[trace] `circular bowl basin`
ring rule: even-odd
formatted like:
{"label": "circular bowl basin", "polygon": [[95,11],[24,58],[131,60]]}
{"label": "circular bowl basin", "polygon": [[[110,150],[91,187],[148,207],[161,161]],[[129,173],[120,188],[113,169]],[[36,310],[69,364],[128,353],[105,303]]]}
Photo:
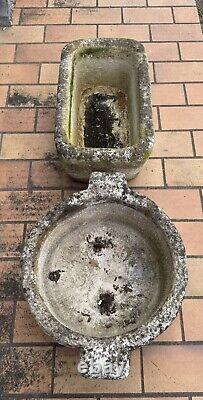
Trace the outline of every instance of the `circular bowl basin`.
{"label": "circular bowl basin", "polygon": [[[84,376],[94,376],[94,369],[92,365],[103,357],[112,364],[120,365],[118,359],[125,365],[120,376],[113,376],[102,370],[99,377],[110,378],[126,376],[128,371],[127,360],[131,349],[148,343],[161,333],[172,321],[177,313],[184,295],[187,278],[185,263],[185,250],[178,232],[167,216],[150,200],[144,196],[134,193],[128,187],[122,174],[111,175],[99,173],[93,173],[88,189],[72,196],[44,218],[31,233],[23,252],[24,274],[24,287],[30,307],[40,325],[61,344],[81,347],[83,364],[87,366]],[[119,355],[115,362],[115,354]],[[114,361],[110,358],[114,354]]]}

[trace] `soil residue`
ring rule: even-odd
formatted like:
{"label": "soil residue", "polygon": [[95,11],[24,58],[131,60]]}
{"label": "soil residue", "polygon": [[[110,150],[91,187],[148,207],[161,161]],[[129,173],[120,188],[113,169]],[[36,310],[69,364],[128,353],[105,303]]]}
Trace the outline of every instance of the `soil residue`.
{"label": "soil residue", "polygon": [[116,309],[115,303],[114,300],[114,294],[110,292],[104,292],[106,293],[101,293],[99,296],[98,305],[101,315],[105,315],[109,316],[114,313],[115,313]]}
{"label": "soil residue", "polygon": [[93,93],[86,99],[85,112],[84,139],[85,147],[102,148],[114,148],[123,147],[122,143],[119,139],[113,132],[113,127],[116,120],[118,125],[119,125],[118,119],[113,112],[111,104],[117,100],[117,97],[114,95],[99,93]]}
{"label": "soil residue", "polygon": [[57,7],[76,7],[80,5],[80,2],[76,0],[54,0],[54,6]]}
{"label": "soil residue", "polygon": [[[1,299],[10,298],[21,299],[23,298],[22,281],[22,272],[19,264],[14,262],[13,261],[11,268],[9,267],[2,272],[0,280],[0,297]],[[10,260],[9,263],[11,263]]]}
{"label": "soil residue", "polygon": [[54,193],[50,193],[46,192],[46,196],[43,192],[36,191],[31,193],[30,195],[26,194],[22,194],[17,192],[9,194],[8,198],[9,198],[11,210],[18,216],[20,215],[21,219],[28,220],[37,220],[41,214],[45,214],[46,211],[53,207],[57,199]]}
{"label": "soil residue", "polygon": [[9,340],[12,328],[13,316],[13,306],[12,302],[2,302],[0,305],[0,342],[8,342]]}
{"label": "soil residue", "polygon": [[113,243],[111,238],[107,237],[98,236],[93,238],[92,239],[90,235],[87,238],[87,242],[91,244],[93,249],[94,253],[99,253],[103,250],[109,248],[113,248]]}
{"label": "soil residue", "polygon": [[28,94],[23,94],[19,92],[16,91],[8,96],[8,105],[10,106],[17,107],[21,107],[25,106],[29,107],[31,106],[38,107],[43,106],[50,107],[55,106],[56,100],[56,95],[52,93],[49,94],[46,99],[41,99],[40,96],[36,97],[32,96]]}
{"label": "soil residue", "polygon": [[1,367],[0,372],[0,393],[5,393],[12,392],[16,393],[22,392],[22,388],[29,388],[29,392],[33,392],[32,391],[33,386],[35,389],[41,384],[43,368],[51,368],[52,358],[52,349],[47,349],[46,351],[36,348],[36,349],[27,347],[23,348],[6,347],[0,349],[0,363]]}

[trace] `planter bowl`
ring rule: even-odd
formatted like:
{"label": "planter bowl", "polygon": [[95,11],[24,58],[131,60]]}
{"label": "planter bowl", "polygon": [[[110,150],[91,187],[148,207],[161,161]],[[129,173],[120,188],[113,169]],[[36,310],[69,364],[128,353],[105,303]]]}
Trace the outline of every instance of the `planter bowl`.
{"label": "planter bowl", "polygon": [[24,248],[22,257],[24,270],[23,286],[31,310],[40,326],[60,344],[79,347],[81,352],[78,370],[84,376],[88,377],[112,379],[122,378],[128,376],[130,353],[132,349],[149,343],[167,328],[176,316],[184,296],[187,279],[185,260],[185,250],[180,236],[168,217],[148,198],[130,190],[123,174],[107,174],[99,172],[92,174],[88,189],[75,194],[49,212],[32,231]]}
{"label": "planter bowl", "polygon": [[150,87],[147,58],[142,44],[133,40],[125,39],[91,39],[71,42],[65,46],[62,52],[58,88],[56,121],[55,142],[61,161],[67,172],[72,177],[81,181],[87,181],[92,171],[115,172],[125,173],[127,180],[135,177],[151,153],[154,140],[154,133],[153,129]]}

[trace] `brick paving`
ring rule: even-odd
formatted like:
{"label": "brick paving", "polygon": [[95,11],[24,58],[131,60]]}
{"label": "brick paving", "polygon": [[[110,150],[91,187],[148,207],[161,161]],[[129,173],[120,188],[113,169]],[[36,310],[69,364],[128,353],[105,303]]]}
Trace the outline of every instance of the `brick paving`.
{"label": "brick paving", "polygon": [[[81,397],[128,398],[132,397],[172,399],[203,400],[203,226],[202,222],[203,145],[203,38],[198,17],[195,0],[16,0],[13,27],[0,32],[0,226],[0,398],[24,399],[31,398],[49,399]],[[116,382],[91,380],[86,380],[76,374],[77,351],[56,345],[36,324],[23,298],[19,257],[23,242],[36,220],[46,213],[58,201],[84,186],[70,180],[57,164],[53,140],[56,88],[61,48],[71,39],[102,37],[126,37],[141,40],[145,45],[150,64],[150,74],[152,82],[152,96],[156,141],[152,155],[137,178],[131,180],[131,186],[155,200],[173,220],[183,237],[188,255],[189,282],[182,310],[170,328],[148,347],[133,351],[130,376],[125,380]]]}

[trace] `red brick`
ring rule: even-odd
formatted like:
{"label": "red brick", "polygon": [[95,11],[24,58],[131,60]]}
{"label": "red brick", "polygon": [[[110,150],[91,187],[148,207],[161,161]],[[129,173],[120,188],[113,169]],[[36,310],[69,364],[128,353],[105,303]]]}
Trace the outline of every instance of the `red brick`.
{"label": "red brick", "polygon": [[8,86],[0,86],[0,107],[4,107],[6,103],[7,94],[8,90]]}
{"label": "red brick", "polygon": [[55,151],[55,148],[53,138],[53,134],[45,133],[47,134],[35,134],[37,133],[29,134],[5,134],[3,140],[2,145],[1,158],[6,159],[40,159],[45,157],[47,153]]}
{"label": "red brick", "polygon": [[73,10],[72,19],[72,23],[81,24],[94,24],[117,23],[121,22],[121,10],[118,8],[86,8],[88,9],[82,8],[76,8],[74,9]]}
{"label": "red brick", "polygon": [[191,341],[202,341],[203,339],[203,315],[202,311],[203,307],[203,299],[185,299],[183,303],[183,308],[182,306],[183,314],[183,319],[185,335],[186,340]]}
{"label": "red brick", "polygon": [[141,41],[148,41],[150,40],[149,35],[149,29],[148,25],[130,25],[124,24],[126,25],[105,25],[99,26],[99,31],[98,29],[99,37],[107,37],[105,38],[111,37],[115,38],[119,37],[134,39]]}
{"label": "red brick", "polygon": [[37,131],[43,132],[47,132],[54,131],[55,129],[55,109],[49,109],[43,108],[45,109],[39,109],[38,113],[37,126]]}
{"label": "red brick", "polygon": [[195,144],[196,154],[198,156],[203,156],[203,131],[195,131],[197,132],[193,132],[194,140]]}
{"label": "red brick", "polygon": [[15,45],[13,44],[0,44],[0,63],[13,62],[15,51]]}
{"label": "red brick", "polygon": [[170,8],[148,8],[150,7],[144,8],[131,8],[133,7],[124,9],[124,22],[127,23],[168,23],[173,22],[173,20],[172,13]]}
{"label": "red brick", "polygon": [[185,104],[185,97],[183,87],[182,85],[174,84],[153,84],[151,88],[152,92],[152,101],[153,105],[180,105]]}
{"label": "red brick", "polygon": [[[23,297],[22,282],[22,270],[19,259],[13,260],[15,259],[11,260],[3,259],[5,260],[0,261],[0,298],[2,299],[13,298],[11,299],[21,298]],[[23,225],[21,225],[22,229],[20,235],[20,239],[18,244],[16,244],[17,250],[19,250],[19,249],[18,245],[21,244]],[[14,225],[9,223],[10,227],[14,227]],[[9,251],[8,254],[9,256],[13,256],[12,255]],[[18,251],[17,256],[19,256],[19,252]],[[14,251],[15,253],[16,251],[16,247]],[[15,235],[15,239],[16,241],[16,237]]]}
{"label": "red brick", "polygon": [[179,55],[178,48],[176,43],[145,43],[145,47],[147,55],[149,61],[166,61],[177,60],[179,59]]}
{"label": "red brick", "polygon": [[158,82],[183,82],[202,81],[203,79],[203,63],[199,62],[173,62],[171,63],[156,63],[155,66],[155,71],[156,77]]}
{"label": "red brick", "polygon": [[202,40],[202,34],[200,26],[200,24],[170,24],[166,25],[153,25],[151,26],[152,36],[153,41],[189,41]]}
{"label": "red brick", "polygon": [[43,42],[44,31],[44,27],[42,26],[14,26],[10,28],[5,30],[6,31],[1,31],[1,43],[28,43]]}
{"label": "red brick", "polygon": [[43,62],[60,61],[61,53],[62,49],[64,46],[63,44],[59,44],[55,43],[51,44],[45,43],[41,43],[43,44],[29,44],[19,45],[17,46],[16,59],[17,62]]}
{"label": "red brick", "polygon": [[203,346],[199,345],[195,346],[190,345],[168,346],[156,346],[146,346],[143,351],[144,355],[144,366],[145,388],[146,392],[164,392],[168,393],[177,392],[197,392],[202,390],[202,368]]}
{"label": "red brick", "polygon": [[[169,327],[160,335],[154,340],[157,342],[163,342],[176,341],[180,342],[182,340],[181,329],[180,320],[180,316],[178,315]],[[179,399],[175,399],[173,400],[177,400]]]}
{"label": "red brick", "polygon": [[[148,0],[149,7],[150,6],[182,6],[183,4],[183,0]],[[195,0],[184,0],[184,5],[193,6],[195,5]]]}
{"label": "red brick", "polygon": [[41,65],[40,79],[40,83],[56,83],[58,82],[59,70],[59,64],[54,64],[52,63],[46,64],[45,63]]}
{"label": "red brick", "polygon": [[[0,220],[7,221],[34,221],[38,220],[41,216],[46,214],[50,210],[54,207],[55,204],[59,202],[61,198],[61,194],[60,190],[46,190],[41,191],[34,191],[29,195],[27,191],[15,191],[17,192],[10,191],[6,191],[0,192]],[[12,228],[13,224],[7,224]],[[13,236],[16,237],[16,235]]]}
{"label": "red brick", "polygon": [[107,6],[112,7],[116,7],[114,6],[120,7],[118,6],[122,7],[133,6],[137,7],[142,6],[146,6],[146,0],[98,0],[98,5],[101,7]]}
{"label": "red brick", "polygon": [[15,8],[16,7],[33,7],[31,8],[36,7],[46,7],[47,0],[16,0]]}
{"label": "red brick", "polygon": [[144,194],[154,201],[155,201],[157,205],[163,209],[170,218],[175,219],[198,219],[203,217],[199,193],[198,189],[153,189],[143,189],[138,191]]}
{"label": "red brick", "polygon": [[37,83],[38,79],[39,71],[39,66],[35,64],[3,64],[1,65],[0,66],[0,73],[1,83],[11,84],[24,83]]}
{"label": "red brick", "polygon": [[44,25],[51,24],[65,24],[70,23],[70,9],[66,8],[66,9],[62,8],[62,9],[58,8],[54,9],[48,8],[30,8],[26,9],[26,8],[22,10],[21,19],[21,24],[24,25],[41,25],[46,24]]}
{"label": "red brick", "polygon": [[203,267],[202,269],[203,262],[202,258],[188,258],[187,261],[188,274],[189,276],[187,288],[186,293],[186,295],[191,296],[203,296]]}
{"label": "red brick", "polygon": [[92,7],[96,6],[96,0],[60,0],[48,0],[48,6],[51,7],[71,7]]}
{"label": "red brick", "polygon": [[203,255],[202,236],[203,238],[203,223],[201,222],[176,222],[175,224],[182,237],[184,244],[186,248],[186,253],[191,256],[194,255]]}
{"label": "red brick", "polygon": [[159,186],[163,186],[163,175],[161,163],[161,160],[155,159],[149,159],[139,174],[135,178],[130,181],[130,186],[133,187]]}
{"label": "red brick", "polygon": [[192,43],[180,43],[180,48],[181,56],[183,60],[203,60],[203,40],[202,42]]}
{"label": "red brick", "polygon": [[197,9],[196,7],[175,7],[173,8],[175,20],[176,23],[199,23],[199,18],[198,14]]}
{"label": "red brick", "polygon": [[186,84],[186,88],[187,96],[189,104],[203,104],[203,83],[193,83],[191,84]]}
{"label": "red brick", "polygon": [[33,161],[32,166],[31,172],[31,176],[32,186],[35,188],[45,188],[50,187],[55,188],[59,188],[63,187],[66,188],[71,185],[71,181],[67,174],[61,167],[59,163],[59,162],[52,160],[48,161]]}
{"label": "red brick", "polygon": [[156,132],[155,137],[155,143],[153,148],[152,155],[154,157],[180,157],[193,156],[193,151],[191,137],[190,132]]}
{"label": "red brick", "polygon": [[40,328],[30,310],[29,310],[27,302],[23,301],[18,301],[17,304],[15,320],[14,332],[14,336],[13,341],[16,343],[26,343],[33,342],[42,343],[44,342],[48,343],[52,341],[51,337],[50,337],[44,333],[42,329]]}
{"label": "red brick", "polygon": [[171,130],[176,129],[174,130],[185,129],[202,129],[203,123],[203,106],[177,107],[172,107],[174,106],[170,107],[160,108],[161,121],[161,125],[163,130]]}
{"label": "red brick", "polygon": [[26,188],[28,180],[29,164],[28,162],[5,161],[1,160],[0,163],[1,174],[0,177],[0,187],[1,189],[22,188]]}
{"label": "red brick", "polygon": [[[23,224],[9,224],[5,223],[7,224],[0,224],[0,257],[17,257],[20,255],[22,239],[23,239]],[[1,214],[2,211],[0,209],[0,217],[2,221],[7,220],[7,215]],[[1,201],[0,199],[0,203],[1,205]],[[5,193],[7,192],[2,192]]]}
{"label": "red brick", "polygon": [[20,9],[14,8],[13,12],[12,19],[13,26],[16,25],[20,24],[19,23],[21,11]]}
{"label": "red brick", "polygon": [[131,361],[131,367],[130,371],[129,376],[125,379],[120,380],[118,385],[117,381],[110,380],[96,379],[85,379],[79,375],[77,371],[78,353],[76,349],[61,347],[56,349],[55,376],[55,381],[54,392],[58,394],[59,393],[87,393],[85,394],[94,393],[125,393],[129,391],[133,393],[140,393],[141,389],[140,376],[140,361],[139,350],[137,349],[132,352]]}
{"label": "red brick", "polygon": [[14,314],[13,309],[14,303],[11,301],[1,301],[0,304],[0,318],[1,322],[0,327],[0,343],[9,343],[12,334],[13,322]]}
{"label": "red brick", "polygon": [[[158,130],[159,128],[158,118],[157,109],[158,108],[154,107],[152,109],[153,116],[152,114],[153,120],[153,122],[154,130]],[[152,80],[151,81],[152,83]]]}
{"label": "red brick", "polygon": [[41,346],[34,347],[28,346],[29,347],[22,346],[12,347],[2,348],[1,353],[1,366],[2,370],[6,376],[10,376],[10,379],[6,379],[2,380],[1,388],[3,393],[20,394],[34,393],[36,394],[42,392],[51,393],[51,377],[53,353],[53,347]]}
{"label": "red brick", "polygon": [[166,178],[169,185],[178,186],[199,186],[203,185],[203,159],[198,159],[192,158],[194,159],[169,159],[165,160]]}
{"label": "red brick", "polygon": [[46,30],[45,41],[48,42],[62,42],[66,43],[69,41],[76,40],[81,38],[85,39],[86,38],[96,38],[96,26],[92,25],[87,26],[81,25],[75,26],[58,25],[56,26],[47,26]]}
{"label": "red brick", "polygon": [[0,109],[0,130],[3,132],[17,132],[15,131],[24,132],[32,132],[34,128],[35,110],[31,109],[23,109],[17,108],[19,109]]}
{"label": "red brick", "polygon": [[56,103],[56,85],[13,85],[15,86],[10,86],[10,90],[8,100],[8,106],[23,107],[35,107],[48,106],[53,107]]}

